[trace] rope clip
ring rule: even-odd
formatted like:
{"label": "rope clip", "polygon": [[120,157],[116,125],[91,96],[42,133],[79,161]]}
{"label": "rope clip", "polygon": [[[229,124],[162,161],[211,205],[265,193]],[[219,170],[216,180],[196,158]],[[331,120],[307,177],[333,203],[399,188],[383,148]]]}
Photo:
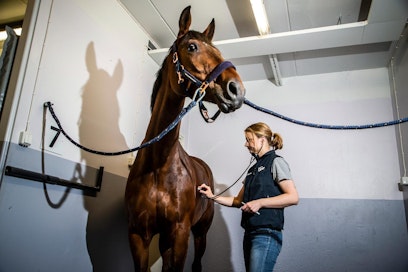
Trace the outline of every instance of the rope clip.
{"label": "rope clip", "polygon": [[43,106],[46,108],[47,107],[49,107],[53,105],[52,103],[48,101],[49,102],[44,102]]}
{"label": "rope clip", "polygon": [[206,93],[205,90],[206,86],[204,89],[202,87],[198,87],[200,88],[197,88],[192,99],[193,101],[197,102],[201,101],[204,97]]}

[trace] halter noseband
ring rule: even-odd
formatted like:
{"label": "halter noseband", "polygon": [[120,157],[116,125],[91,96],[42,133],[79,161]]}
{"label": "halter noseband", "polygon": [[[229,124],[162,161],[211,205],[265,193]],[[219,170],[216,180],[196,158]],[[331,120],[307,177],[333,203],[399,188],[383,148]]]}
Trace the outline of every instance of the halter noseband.
{"label": "halter noseband", "polygon": [[[185,78],[189,80],[192,83],[197,86],[197,88],[193,97],[193,100],[198,100],[200,108],[200,112],[205,121],[209,123],[214,122],[220,113],[220,110],[217,111],[215,115],[211,118],[208,116],[208,112],[202,101],[201,101],[205,94],[206,89],[212,81],[216,80],[217,77],[225,70],[231,67],[235,69],[235,66],[229,61],[224,61],[217,65],[206,78],[204,81],[198,79],[188,71],[184,67],[180,62],[178,56],[176,43],[174,42],[171,48],[171,52],[173,52],[173,62],[175,65],[176,71],[178,78],[178,84],[182,84]],[[186,93],[188,90],[186,87]]]}

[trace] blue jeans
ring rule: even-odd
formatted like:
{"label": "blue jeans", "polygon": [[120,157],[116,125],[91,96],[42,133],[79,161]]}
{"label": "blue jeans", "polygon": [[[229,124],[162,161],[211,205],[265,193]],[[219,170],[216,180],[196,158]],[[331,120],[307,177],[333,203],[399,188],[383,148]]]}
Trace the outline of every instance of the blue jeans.
{"label": "blue jeans", "polygon": [[261,228],[251,231],[246,231],[243,242],[243,247],[246,271],[249,272],[260,272],[273,271],[276,261],[281,250],[282,244],[282,232],[268,228]]}

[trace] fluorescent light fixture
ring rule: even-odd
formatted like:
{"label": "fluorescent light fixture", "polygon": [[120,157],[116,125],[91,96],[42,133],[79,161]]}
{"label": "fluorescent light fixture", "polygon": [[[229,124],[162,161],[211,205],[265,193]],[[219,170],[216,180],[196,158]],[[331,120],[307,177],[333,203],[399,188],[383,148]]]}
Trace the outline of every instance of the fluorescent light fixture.
{"label": "fluorescent light fixture", "polygon": [[[7,39],[7,33],[4,29],[4,31],[0,31],[0,41],[3,41]],[[16,34],[16,35],[21,36],[21,34],[22,28],[15,28],[13,29]]]}
{"label": "fluorescent light fixture", "polygon": [[250,0],[254,16],[256,20],[257,25],[260,35],[265,35],[270,33],[270,29],[263,0]]}

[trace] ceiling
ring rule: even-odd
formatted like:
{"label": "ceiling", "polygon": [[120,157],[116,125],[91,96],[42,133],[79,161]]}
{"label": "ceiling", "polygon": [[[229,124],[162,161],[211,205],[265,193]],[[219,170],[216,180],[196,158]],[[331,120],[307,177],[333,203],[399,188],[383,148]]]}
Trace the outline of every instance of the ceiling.
{"label": "ceiling", "polygon": [[8,25],[11,27],[17,26],[21,26],[23,21],[28,0],[1,0],[0,3],[0,30],[4,30],[4,25]]}
{"label": "ceiling", "polygon": [[398,40],[407,22],[408,14],[408,1],[404,0],[263,0],[272,34],[259,36],[249,0],[180,0],[176,1],[160,0],[119,0],[132,16],[145,30],[151,39],[150,47],[155,48],[149,51],[150,56],[160,65],[178,32],[178,22],[181,11],[187,6],[191,4],[192,22],[191,30],[203,31],[214,17],[216,26],[213,42],[221,51],[224,57],[233,62],[244,80],[270,79],[279,86],[285,77],[383,67],[387,67],[396,40]]}
{"label": "ceiling", "polygon": [[[21,27],[24,18],[28,0],[0,0],[0,31],[6,30],[5,29],[6,24],[11,27]],[[4,40],[0,40],[0,55],[3,48]]]}
{"label": "ceiling", "polygon": [[[176,1],[160,0],[118,0],[129,13],[144,29],[150,38],[146,43],[152,49],[147,52],[160,66],[168,51],[168,47],[174,42],[178,29],[178,22],[181,11],[187,6],[191,5],[192,21],[192,30],[203,31],[214,17],[216,27],[213,41],[225,58],[233,62],[244,80],[269,79],[279,86],[286,77],[383,67],[387,66],[394,47],[407,23],[408,13],[408,1],[404,0],[264,0],[271,31],[271,35],[259,36],[254,17],[250,5],[250,0],[180,0]],[[6,25],[21,25],[28,0],[0,0],[0,29]]]}

